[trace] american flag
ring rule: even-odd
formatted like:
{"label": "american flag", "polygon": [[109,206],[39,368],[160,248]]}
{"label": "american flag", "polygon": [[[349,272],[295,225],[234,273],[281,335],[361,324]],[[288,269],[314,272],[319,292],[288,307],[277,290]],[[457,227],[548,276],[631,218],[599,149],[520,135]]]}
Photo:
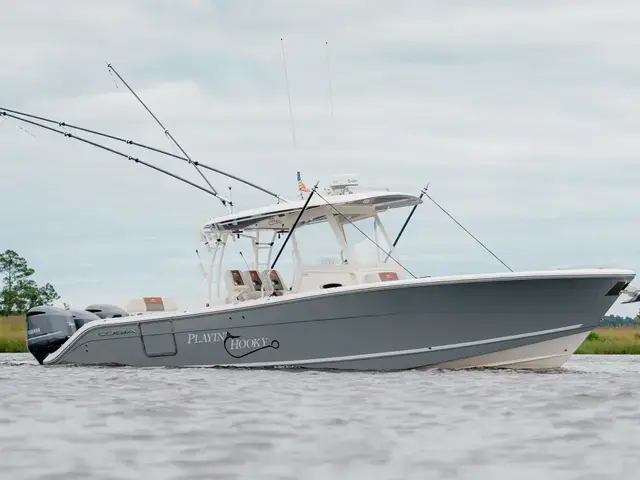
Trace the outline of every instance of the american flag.
{"label": "american flag", "polygon": [[310,190],[309,190],[301,179],[301,176],[300,171],[297,171],[297,176],[298,188],[300,192],[310,192]]}

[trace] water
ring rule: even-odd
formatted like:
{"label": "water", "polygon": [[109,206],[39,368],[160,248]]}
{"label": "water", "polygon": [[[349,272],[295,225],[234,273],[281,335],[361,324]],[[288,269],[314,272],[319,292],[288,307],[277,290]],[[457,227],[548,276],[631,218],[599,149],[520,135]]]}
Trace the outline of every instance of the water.
{"label": "water", "polygon": [[29,355],[0,355],[0,478],[31,479],[289,479],[536,479],[600,479],[621,476],[635,478],[640,470],[640,356],[575,356],[560,373],[519,373],[506,371],[410,372],[381,374],[193,369],[151,369],[64,367],[45,368],[34,363]]}

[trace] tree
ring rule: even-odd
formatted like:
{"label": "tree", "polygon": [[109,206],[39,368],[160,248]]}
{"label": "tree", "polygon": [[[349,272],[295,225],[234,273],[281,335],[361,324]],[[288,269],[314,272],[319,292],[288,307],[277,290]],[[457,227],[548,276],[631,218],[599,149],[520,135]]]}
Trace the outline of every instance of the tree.
{"label": "tree", "polygon": [[3,288],[0,294],[0,315],[6,316],[16,313],[23,313],[38,305],[50,305],[60,297],[52,285],[48,282],[43,286],[38,286],[36,282],[30,277],[36,272],[28,266],[27,261],[12,250],[7,250],[0,255],[0,274]]}
{"label": "tree", "polygon": [[635,317],[624,317],[617,315],[605,315],[601,320],[600,325],[603,326],[611,327],[632,326],[636,326],[640,325],[640,318],[637,314]]}

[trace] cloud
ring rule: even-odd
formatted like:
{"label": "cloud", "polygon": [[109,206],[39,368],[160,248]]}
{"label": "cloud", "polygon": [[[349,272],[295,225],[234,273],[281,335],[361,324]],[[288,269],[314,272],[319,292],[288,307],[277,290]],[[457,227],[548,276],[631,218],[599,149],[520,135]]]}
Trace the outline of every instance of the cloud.
{"label": "cloud", "polygon": [[[300,2],[142,1],[47,2],[9,2],[0,16],[3,40],[0,44],[0,106],[22,110],[178,152],[160,128],[105,66],[109,61],[142,98],[192,158],[249,179],[286,196],[295,196],[295,170],[301,168],[306,184],[327,183],[333,173],[355,172],[363,182],[416,193],[429,182],[432,197],[515,268],[552,268],[556,265],[640,267],[635,225],[637,189],[633,173],[639,149],[640,69],[628,56],[640,46],[640,8],[630,1],[508,2],[351,1]],[[148,290],[167,292],[187,305],[202,304],[205,291],[196,253],[199,226],[225,210],[217,199],[144,166],[34,126],[18,124],[9,118],[0,128],[0,214],[9,228],[0,228],[0,248],[17,248],[43,277],[55,284],[75,305],[113,297],[121,303]],[[399,246],[398,257],[423,274],[500,270],[504,268],[429,201],[419,208]],[[187,163],[104,139],[99,142],[202,184],[199,174]],[[239,209],[270,201],[268,196],[216,175],[208,176],[221,195],[231,196]],[[330,254],[330,236],[309,235],[308,253]],[[280,38],[284,43],[296,138],[294,152]],[[395,236],[407,212],[385,214],[390,235]],[[282,258],[284,269],[290,268],[290,254]],[[333,103],[329,101],[329,66]],[[230,258],[243,264],[237,251]],[[94,141],[88,134],[66,130]]]}

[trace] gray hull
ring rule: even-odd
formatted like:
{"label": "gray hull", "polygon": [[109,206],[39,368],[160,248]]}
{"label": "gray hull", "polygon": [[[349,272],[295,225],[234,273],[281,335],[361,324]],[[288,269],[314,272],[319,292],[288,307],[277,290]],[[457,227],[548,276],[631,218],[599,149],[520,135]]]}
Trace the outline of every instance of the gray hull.
{"label": "gray hull", "polygon": [[634,272],[609,270],[558,275],[553,271],[547,276],[517,276],[480,281],[471,279],[422,279],[342,289],[303,296],[279,297],[273,300],[236,305],[222,310],[143,320],[137,317],[88,324],[45,360],[44,364],[106,364],[140,366],[188,366],[295,367],[353,370],[400,370],[431,366],[569,336],[594,329],[615,301],[623,285],[634,278]]}

